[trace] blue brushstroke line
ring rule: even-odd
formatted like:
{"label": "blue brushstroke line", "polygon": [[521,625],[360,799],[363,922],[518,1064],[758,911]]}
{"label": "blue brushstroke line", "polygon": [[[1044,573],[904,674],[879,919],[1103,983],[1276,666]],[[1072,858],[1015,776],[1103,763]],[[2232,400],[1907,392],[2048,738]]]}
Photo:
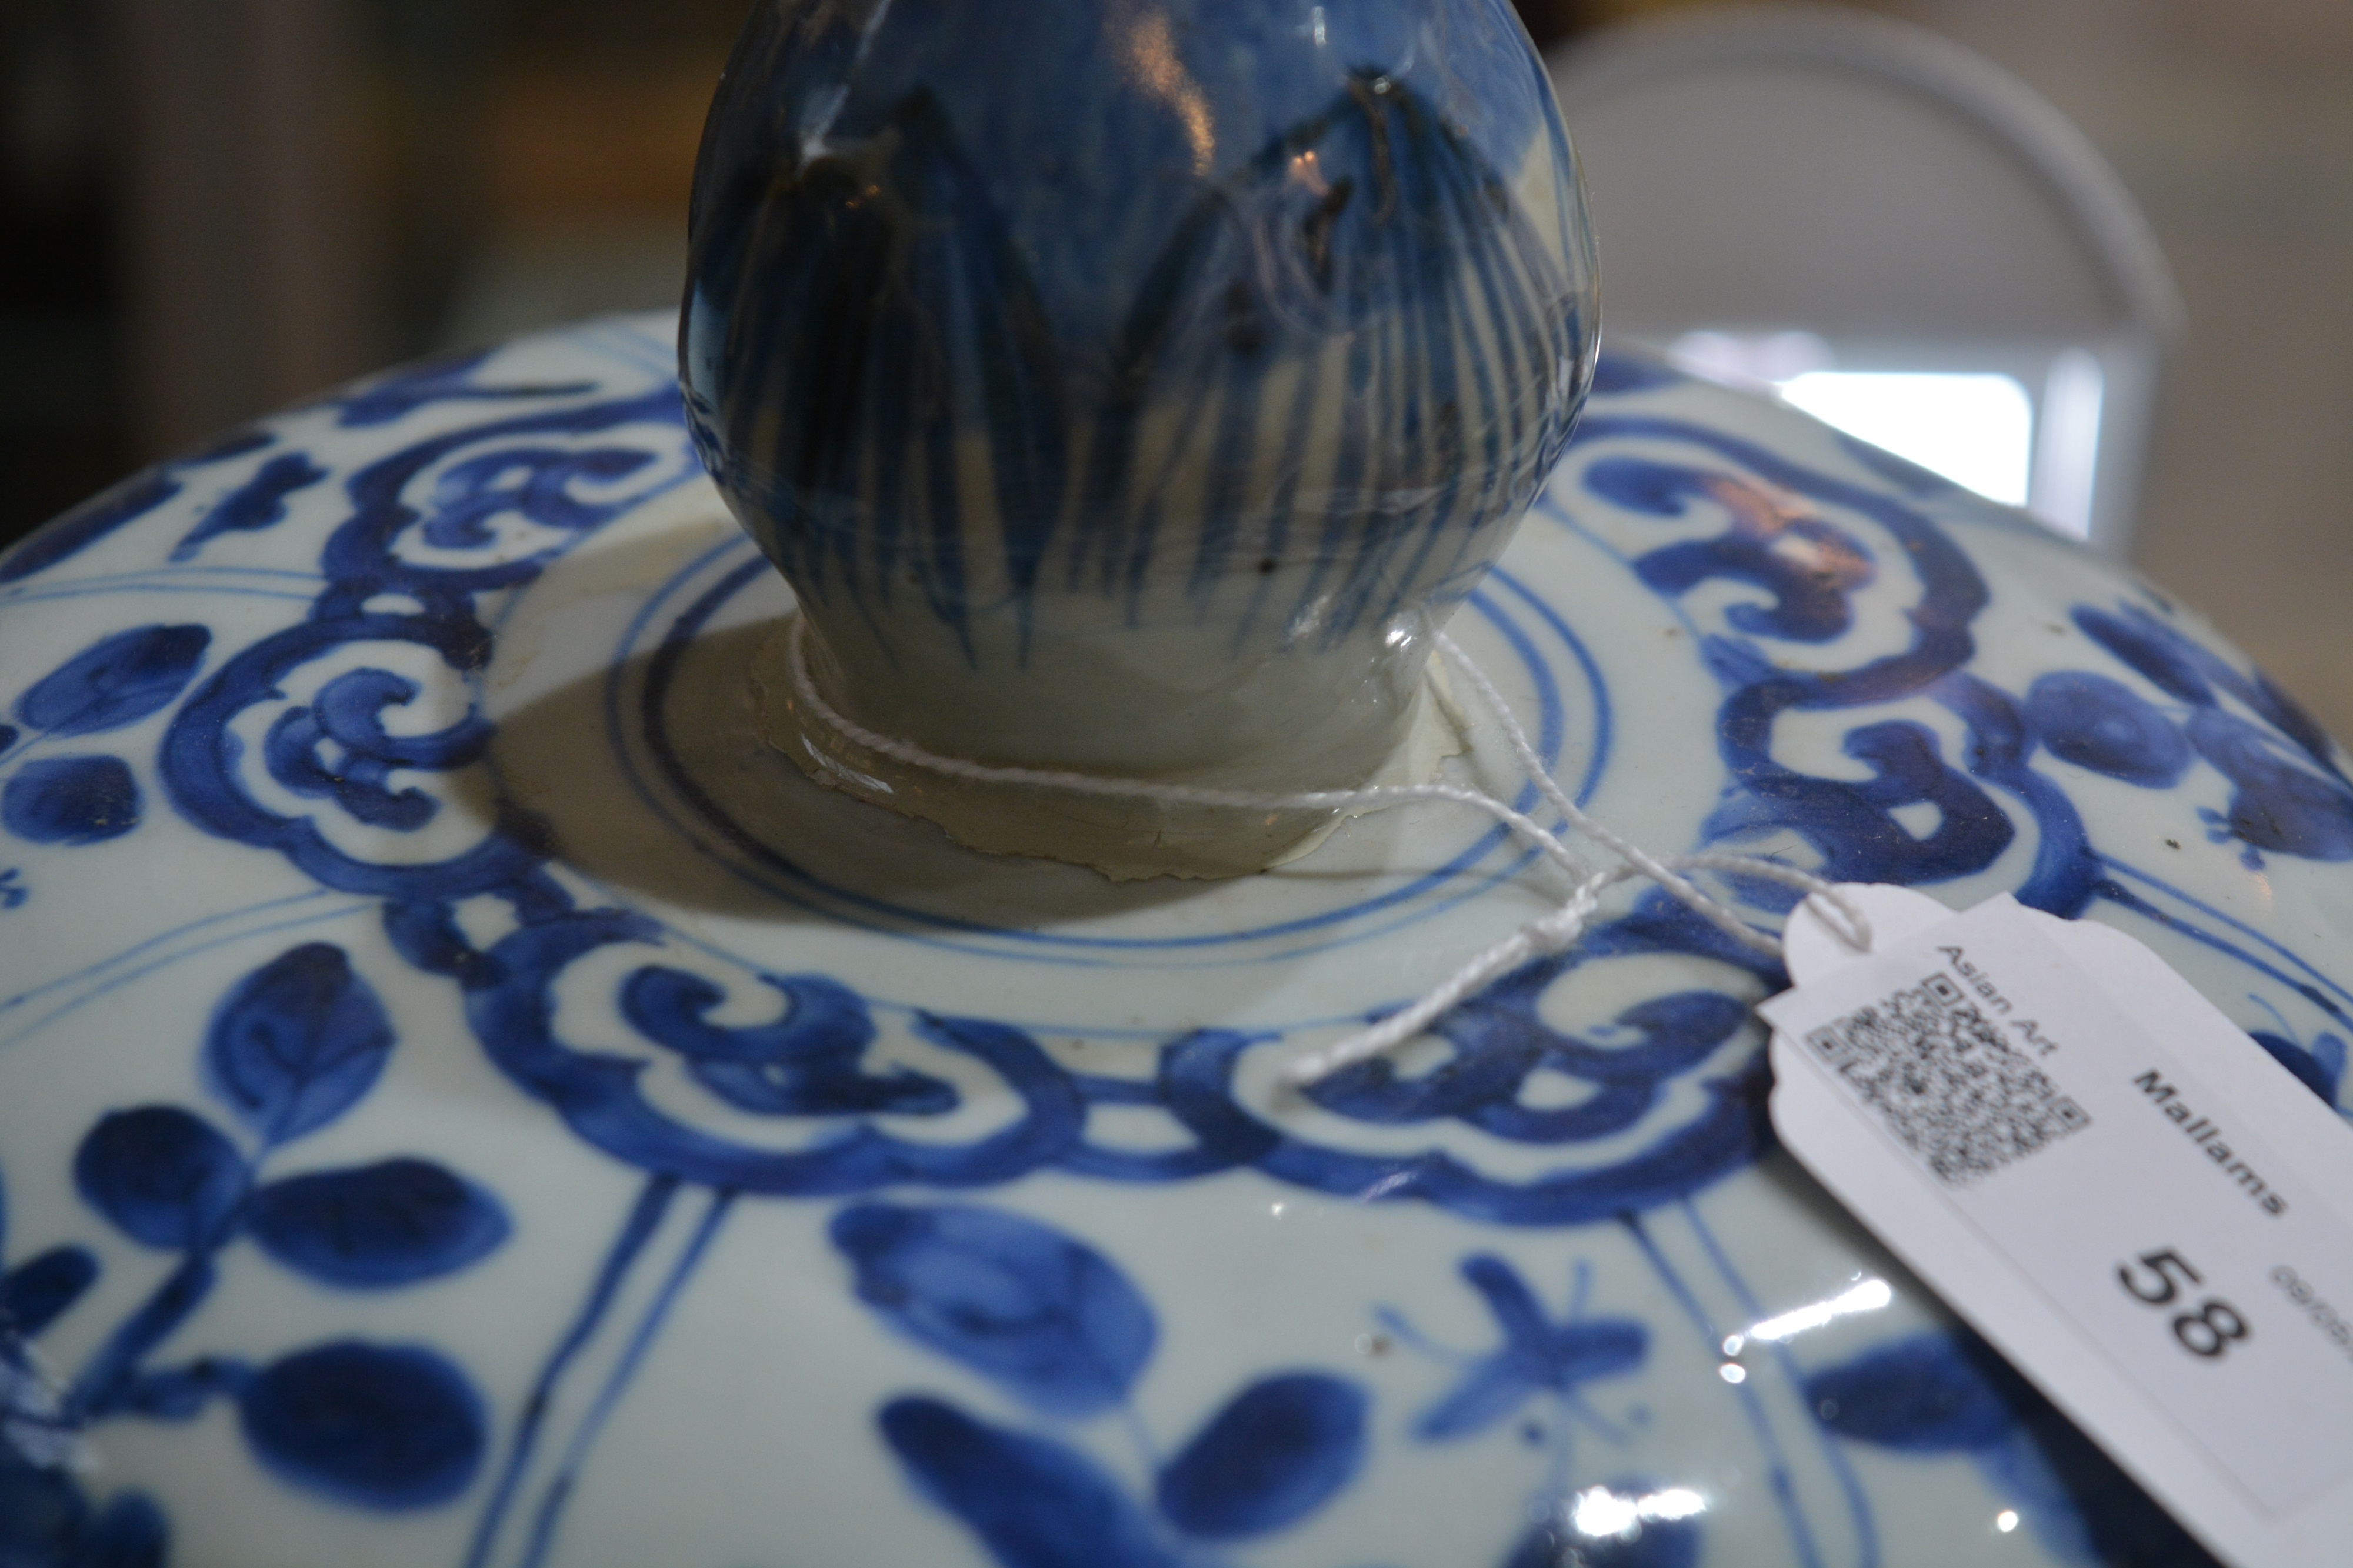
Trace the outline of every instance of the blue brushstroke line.
{"label": "blue brushstroke line", "polygon": [[[858,909],[944,931],[991,937],[1033,948],[1020,956],[1032,961],[1071,963],[1034,949],[1058,946],[1112,952],[1229,946],[1330,927],[1412,900],[1469,869],[1506,839],[1505,829],[1491,828],[1447,865],[1380,896],[1313,916],[1245,931],[1182,938],[1093,937],[998,928],[911,909],[866,897],[812,876],[751,836],[711,801],[681,766],[667,736],[659,703],[667,683],[659,668],[649,670],[639,700],[644,735],[668,781],[722,837],[761,866]],[[1485,594],[1470,601],[1512,646],[1537,683],[1540,711],[1538,751],[1550,763],[1557,763],[1564,716],[1551,670],[1525,633],[1504,617]],[[763,574],[766,563],[756,558],[733,569],[691,604],[668,628],[655,657],[686,647],[733,595]],[[656,799],[621,743],[620,673],[628,660],[616,658],[606,689],[607,717],[617,760],[634,794],[664,822],[691,840],[696,837]],[[730,542],[700,556],[648,602],[619,641],[622,650],[635,645],[669,597],[739,542]],[[1535,858],[1528,850],[1473,885],[1414,914],[1426,921],[1514,876]],[[803,898],[722,862],[722,867],[747,885],[807,908]],[[1556,616],[1548,616],[1589,674],[1595,671],[1588,654]],[[1589,799],[1603,762],[1599,746],[1577,796]],[[886,924],[859,921],[886,934],[929,944],[923,936]],[[1597,716],[1607,721],[1607,689],[1596,686]],[[1533,785],[1523,789],[1514,804],[1527,810],[1535,797]],[[1346,945],[1377,934],[1366,931],[1326,946]]]}
{"label": "blue brushstroke line", "polygon": [[45,586],[13,596],[5,602],[14,604],[137,593],[241,597],[284,600],[307,605],[313,604],[315,595],[227,584],[212,585],[160,584],[130,584],[106,587]]}
{"label": "blue brushstroke line", "polygon": [[534,1451],[537,1439],[562,1375],[596,1331],[635,1261],[663,1220],[681,1184],[675,1176],[657,1175],[648,1180],[614,1242],[577,1316],[544,1364],[526,1403],[507,1462],[488,1500],[464,1561],[464,1568],[481,1568],[492,1548],[506,1510]]}
{"label": "blue brushstroke line", "polygon": [[[1769,1459],[1772,1490],[1783,1514],[1803,1568],[1822,1568],[1823,1561],[1800,1507],[1777,1437],[1754,1391],[1744,1383],[1732,1387]],[[1659,1276],[1700,1331],[1712,1355],[1719,1354],[1724,1336],[1683,1279],[1679,1277],[1638,1215],[1629,1213],[1620,1217]]]}
{"label": "blue brushstroke line", "polygon": [[330,897],[326,889],[315,889],[207,916],[159,934],[98,962],[0,1001],[0,1013],[4,1013],[44,994],[90,976],[154,947],[213,925],[289,905]]}
{"label": "blue brushstroke line", "polygon": [[2146,884],[2274,951],[2346,1000],[2353,1003],[2353,991],[2331,978],[2313,963],[2264,933],[2147,872],[2105,854],[2099,858],[2103,866]]}
{"label": "blue brushstroke line", "polygon": [[243,577],[324,584],[328,580],[320,573],[285,569],[196,565],[193,564],[151,568],[60,580],[39,584],[0,588],[0,604],[10,603],[45,591],[135,584],[154,580],[212,576]]}
{"label": "blue brushstroke line", "polygon": [[[1820,1422],[1810,1418],[1809,1424],[1848,1501],[1864,1548],[1862,1568],[1875,1568],[1881,1560],[1874,1519],[1868,1498],[1842,1447],[1825,1432]],[[1753,1323],[1764,1321],[1767,1314],[1758,1300],[1721,1247],[1688,1195],[1679,1203],[1708,1258]],[[1802,1374],[1785,1342],[1771,1342],[1771,1352],[1792,1388],[1803,1388]]]}
{"label": "blue brushstroke line", "polygon": [[22,1028],[0,1039],[0,1048],[14,1045],[82,1007],[90,1002],[154,973],[216,948],[280,931],[370,911],[378,907],[375,900],[363,900],[334,910],[232,933],[182,951],[104,983]]}
{"label": "blue brushstroke line", "polygon": [[[1092,937],[994,927],[908,909],[832,886],[784,859],[726,817],[684,773],[659,721],[659,690],[649,671],[644,700],[645,730],[670,780],[743,852],[821,889],[866,908],[938,927],[1000,938],[1017,943],[1117,951],[1184,949],[1227,946],[1316,930],[1404,901],[1482,859],[1507,837],[1502,826],[1490,829],[1447,866],[1379,897],[1292,921],[1235,931],[1185,938],[1132,938]],[[1558,756],[1561,723],[1558,696],[1548,671],[1524,634],[1486,605],[1480,606],[1537,676],[1541,705],[1540,753],[1551,761]],[[664,646],[684,646],[734,590],[725,579],[673,626]],[[1526,850],[1485,883],[1420,914],[1425,919],[1504,879],[1535,858]],[[1533,785],[1523,788],[1514,804],[1525,811],[1535,804]]]}
{"label": "blue brushstroke line", "polygon": [[539,1568],[553,1542],[554,1533],[581,1469],[601,1430],[620,1400],[688,1279],[694,1271],[738,1195],[733,1190],[714,1191],[703,1217],[566,1448],[557,1472],[545,1490],[528,1546],[518,1568]]}
{"label": "blue brushstroke line", "polygon": [[1693,640],[1694,649],[1704,648],[1706,634],[1677,597],[1661,595],[1641,582],[1631,557],[1589,530],[1546,491],[1530,511],[1540,512],[1624,568],[1644,593],[1651,594],[1662,609],[1669,614]]}
{"label": "blue brushstroke line", "polygon": [[[1606,767],[1614,741],[1614,714],[1607,683],[1585,642],[1546,601],[1509,573],[1495,569],[1490,578],[1509,590],[1541,617],[1571,652],[1584,670],[1596,705],[1592,757],[1572,797],[1581,807],[1588,803]],[[1540,753],[1556,763],[1556,750]]]}
{"label": "blue brushstroke line", "polygon": [[[629,754],[620,701],[621,672],[627,668],[627,650],[635,646],[663,604],[694,575],[747,542],[738,539],[715,546],[680,572],[646,603],[618,642],[617,657],[609,662],[605,698],[607,730],[616,760],[633,793],[665,825],[700,848],[698,835],[658,800]],[[757,841],[718,809],[687,776],[657,724],[648,738],[670,781],[730,844],[756,861],[772,861],[787,875],[829,891],[828,885],[809,877]],[[683,646],[743,584],[759,578],[767,563],[757,556],[733,570],[694,601],[664,635],[661,648]],[[756,890],[820,914],[846,920],[881,934],[957,952],[966,951],[958,944],[825,909],[738,866],[713,858],[723,871]],[[992,928],[935,918],[933,923],[982,934],[996,934]],[[1071,958],[1042,960],[1085,967],[1099,967],[1106,961]],[[640,695],[641,710],[650,717],[659,710],[658,696]],[[846,894],[852,903],[867,903],[889,911],[893,907]]]}
{"label": "blue brushstroke line", "polygon": [[[2232,958],[2286,986],[2340,1021],[2353,1026],[2353,1016],[2321,993],[2321,987],[2352,1003],[2353,994],[2310,963],[2274,940],[2152,876],[2105,855],[2099,862],[2112,870],[2139,880],[2280,954],[2282,958],[2310,974],[2316,984],[2300,981],[2211,933],[2158,909],[2111,879],[2094,888],[2093,892]],[[1547,491],[1533,508],[1622,563],[1627,559],[1581,523]],[[1696,637],[1697,625],[1672,601],[1662,601]]]}
{"label": "blue brushstroke line", "polygon": [[2232,958],[2297,993],[2345,1026],[2353,1026],[2353,1013],[2327,994],[2318,985],[2301,981],[2227,941],[2158,907],[2112,879],[2104,879],[2093,886],[2093,895],[2105,898]]}

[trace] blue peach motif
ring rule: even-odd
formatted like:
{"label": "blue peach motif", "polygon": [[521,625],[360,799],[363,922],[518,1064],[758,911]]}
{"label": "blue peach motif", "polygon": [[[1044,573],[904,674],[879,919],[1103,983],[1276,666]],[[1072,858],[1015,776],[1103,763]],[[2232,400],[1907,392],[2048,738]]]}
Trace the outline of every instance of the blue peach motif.
{"label": "blue peach motif", "polygon": [[389,1020],[373,988],[354,973],[343,950],[329,943],[308,943],[290,950],[242,979],[217,1008],[206,1036],[203,1058],[210,1087],[269,1147],[300,1137],[338,1118],[372,1089],[396,1043]]}

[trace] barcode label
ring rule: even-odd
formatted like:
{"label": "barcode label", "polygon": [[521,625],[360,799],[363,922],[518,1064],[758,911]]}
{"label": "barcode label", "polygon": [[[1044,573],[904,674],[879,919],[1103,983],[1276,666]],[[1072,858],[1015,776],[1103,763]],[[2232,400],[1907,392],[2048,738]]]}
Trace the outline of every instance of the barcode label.
{"label": "barcode label", "polygon": [[1932,973],[1915,984],[1807,1033],[1804,1041],[1944,1183],[1959,1187],[2035,1152],[2090,1123],[2089,1115],[1979,1012],[1951,977]]}
{"label": "barcode label", "polygon": [[2235,1568],[2344,1568],[2353,1533],[2353,1362],[2329,1326],[2353,1304],[2353,1221],[2337,1206],[2353,1189],[2353,1140],[2343,1120],[2162,960],[2122,931],[2030,910],[2004,894],[1961,914],[1902,888],[1849,885],[1841,890],[1871,921],[1869,950],[1858,951],[1811,900],[1791,916],[1784,952],[1795,988],[1759,1005],[1773,1027],[1771,1116],[1785,1148],[2211,1550]]}

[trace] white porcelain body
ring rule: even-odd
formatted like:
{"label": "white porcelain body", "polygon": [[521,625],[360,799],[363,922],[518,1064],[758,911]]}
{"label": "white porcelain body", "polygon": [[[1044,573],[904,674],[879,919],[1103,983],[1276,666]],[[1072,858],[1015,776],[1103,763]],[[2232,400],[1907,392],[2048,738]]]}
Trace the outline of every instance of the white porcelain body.
{"label": "white porcelain body", "polygon": [[[0,560],[0,1244],[12,1303],[1,1485],[27,1562],[232,1568],[1075,1563],[1524,1568],[1540,1563],[1817,1564],[2181,1561],[2182,1542],[1786,1161],[1762,1132],[1761,1036],[1745,1008],[1778,980],[1667,905],[1629,898],[1587,949],[1495,986],[1400,1060],[1301,1101],[1273,1087],[1283,1053],[1399,1003],[1543,907],[1551,887],[1482,823],[1434,807],[1355,820],[1301,862],[1229,882],[1111,884],[1080,868],[959,851],[931,827],[819,789],[758,738],[744,675],[788,591],[728,516],[688,449],[662,320],[596,324],[364,385],[132,482]],[[2353,805],[2343,758],[2187,614],[2030,524],[1767,405],[1607,360],[1584,429],[1495,574],[1454,623],[1592,812],[1657,851],[1732,845],[1969,903],[2000,889],[2134,931],[2332,1099],[2353,983]],[[1725,1335],[1883,1278],[1893,1300],[1725,1363]],[[58,1401],[95,1468],[45,1469]],[[1508,791],[1491,736],[1460,767]]]}

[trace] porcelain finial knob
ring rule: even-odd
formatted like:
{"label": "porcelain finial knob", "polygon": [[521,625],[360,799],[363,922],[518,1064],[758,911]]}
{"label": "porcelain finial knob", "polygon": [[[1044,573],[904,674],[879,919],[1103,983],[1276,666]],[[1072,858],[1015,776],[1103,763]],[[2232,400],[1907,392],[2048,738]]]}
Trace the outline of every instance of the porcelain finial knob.
{"label": "porcelain finial knob", "polygon": [[[681,363],[696,443],[736,514],[789,582],[809,623],[818,686],[859,722],[943,753],[1003,763],[1272,788],[1345,787],[1372,776],[1412,728],[1430,629],[1473,589],[1564,447],[1590,377],[1596,334],[1595,271],[1576,165],[1541,66],[1505,0],[1299,5],[1272,0],[1044,0],[986,8],[869,0],[768,0],[750,20],[714,104],[697,174]],[[792,750],[821,777],[944,823],[980,847],[1065,854],[1070,824],[1010,843],[996,805],[972,812],[835,738],[804,730]],[[1087,827],[1166,843],[1196,836],[1180,822]]]}

